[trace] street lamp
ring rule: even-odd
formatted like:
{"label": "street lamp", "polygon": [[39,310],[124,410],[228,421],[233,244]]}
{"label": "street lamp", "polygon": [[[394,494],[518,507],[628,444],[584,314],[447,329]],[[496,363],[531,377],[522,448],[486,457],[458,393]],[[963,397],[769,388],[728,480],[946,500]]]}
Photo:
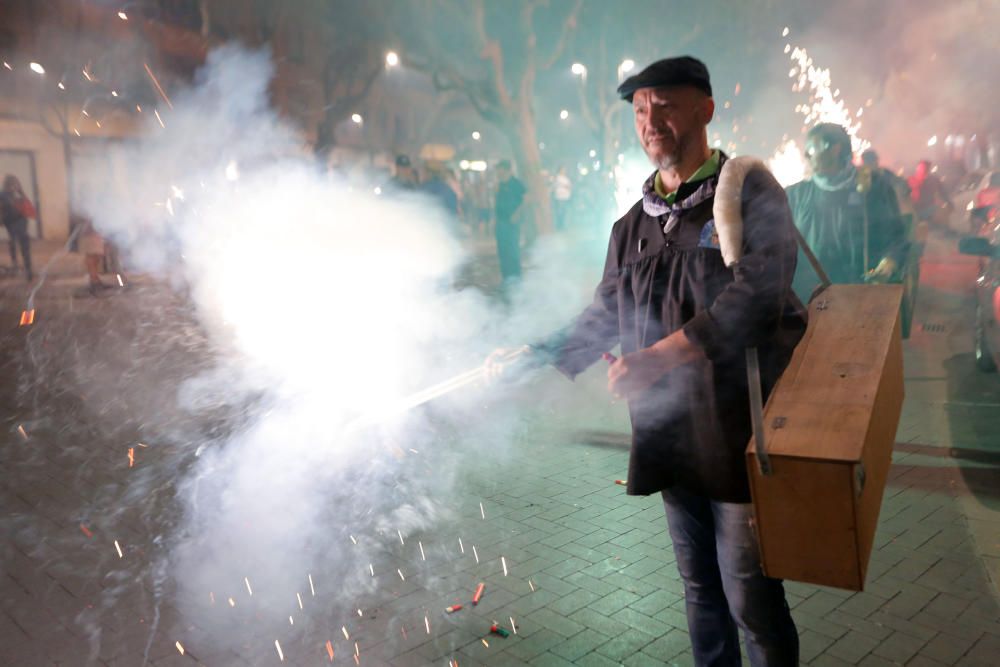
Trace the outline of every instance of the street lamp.
{"label": "street lamp", "polygon": [[389,51],[386,55],[385,60],[387,67],[393,67],[398,66],[399,62],[399,58],[397,53],[393,51]]}
{"label": "street lamp", "polygon": [[624,78],[624,75],[632,71],[635,67],[635,60],[628,58],[621,62],[618,68],[618,78],[620,79]]}
{"label": "street lamp", "polygon": [[587,68],[583,64],[579,63],[573,63],[571,67],[571,72],[575,75],[579,75],[582,79],[586,79],[587,73]]}
{"label": "street lamp", "polygon": [[472,138],[478,142],[481,138],[481,133],[477,131],[473,131],[472,134]]}
{"label": "street lamp", "polygon": [[562,111],[561,109],[559,116],[561,120],[565,120],[568,118],[569,114],[568,110],[564,109]]}
{"label": "street lamp", "polygon": [[357,113],[353,113],[351,117],[352,122],[353,122],[360,125],[363,121],[363,119],[361,115]]}

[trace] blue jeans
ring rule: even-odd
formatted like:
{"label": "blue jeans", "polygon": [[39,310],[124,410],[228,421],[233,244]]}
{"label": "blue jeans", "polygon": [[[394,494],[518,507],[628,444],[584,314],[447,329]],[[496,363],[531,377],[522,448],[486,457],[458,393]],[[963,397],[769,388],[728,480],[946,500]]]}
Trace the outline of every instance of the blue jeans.
{"label": "blue jeans", "polygon": [[786,601],[782,581],[764,576],[761,569],[757,542],[750,525],[753,507],[749,504],[722,503],[674,488],[662,493],[678,568],[684,584],[687,619],[695,662],[701,667],[728,667],[741,665],[738,628],[743,630],[748,658],[753,667],[790,667],[798,664],[799,643],[797,632]]}

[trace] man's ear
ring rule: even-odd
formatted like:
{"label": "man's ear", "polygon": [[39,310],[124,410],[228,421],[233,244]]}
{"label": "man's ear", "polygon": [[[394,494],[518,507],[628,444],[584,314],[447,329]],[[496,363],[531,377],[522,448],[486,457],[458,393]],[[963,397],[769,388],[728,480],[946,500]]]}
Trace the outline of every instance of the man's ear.
{"label": "man's ear", "polygon": [[715,105],[714,99],[710,97],[706,97],[701,106],[701,121],[703,125],[708,125],[714,117]]}

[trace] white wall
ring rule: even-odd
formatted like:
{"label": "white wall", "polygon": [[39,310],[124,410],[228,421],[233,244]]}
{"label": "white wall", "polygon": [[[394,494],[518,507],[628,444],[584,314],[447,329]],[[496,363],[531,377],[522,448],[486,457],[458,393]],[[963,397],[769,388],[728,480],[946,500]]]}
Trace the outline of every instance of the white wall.
{"label": "white wall", "polygon": [[[66,169],[61,141],[37,124],[0,118],[0,151],[29,151],[34,154],[34,159],[38,191],[35,196],[42,225],[42,239],[61,241],[67,239],[69,228],[69,212]],[[30,184],[21,179],[26,190],[30,190]],[[0,236],[7,237],[0,227]]]}

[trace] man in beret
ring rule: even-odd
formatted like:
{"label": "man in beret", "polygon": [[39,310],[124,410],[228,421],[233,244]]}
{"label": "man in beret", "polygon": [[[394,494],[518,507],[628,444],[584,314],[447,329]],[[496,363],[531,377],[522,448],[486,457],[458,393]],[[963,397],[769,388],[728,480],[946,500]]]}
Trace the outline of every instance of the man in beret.
{"label": "man in beret", "polygon": [[[644,181],[643,197],[613,226],[604,271],[592,303],[568,328],[531,349],[572,378],[603,357],[609,360],[609,392],[627,398],[633,432],[627,483],[629,495],[662,494],[677,565],[684,584],[688,623],[696,665],[741,665],[739,630],[743,632],[747,655],[752,665],[786,666],[798,664],[798,640],[781,581],[766,577],[761,570],[757,542],[750,524],[752,508],[744,454],[751,432],[745,348],[758,348],[765,398],[782,372],[805,328],[804,309],[791,290],[797,251],[792,221],[784,190],[764,168],[749,171],[742,185],[743,235],[741,260],[730,269],[723,261],[713,215],[714,194],[726,155],[707,146],[707,126],[715,113],[709,74],[703,63],[689,56],[660,60],[624,82],[617,92],[633,105],[637,136],[656,170]],[[620,343],[622,355],[617,360],[607,353]]]}

